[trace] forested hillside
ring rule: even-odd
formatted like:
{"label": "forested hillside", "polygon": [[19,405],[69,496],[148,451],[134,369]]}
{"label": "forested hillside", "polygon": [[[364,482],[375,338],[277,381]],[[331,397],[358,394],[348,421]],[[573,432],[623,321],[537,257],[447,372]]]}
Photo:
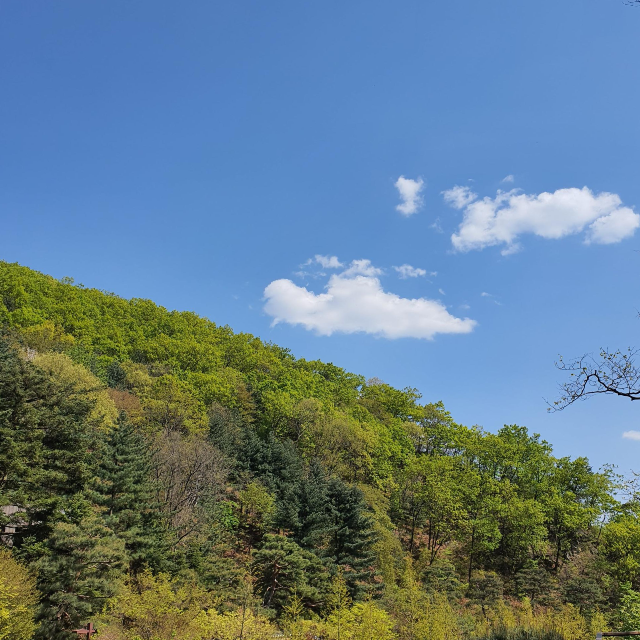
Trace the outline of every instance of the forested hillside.
{"label": "forested hillside", "polygon": [[68,632],[92,620],[104,640],[271,638],[279,632],[291,638],[398,639],[402,640],[542,636],[579,640],[606,628],[640,627],[640,502],[632,486],[608,470],[595,471],[585,458],[556,458],[550,444],[520,425],[487,425],[492,431],[459,425],[440,402],[425,402],[414,388],[399,390],[323,362],[298,359],[287,350],[187,312],[168,311],[145,299],[129,300],[47,276],[17,265],[0,262],[0,525],[0,640],[75,638]]}

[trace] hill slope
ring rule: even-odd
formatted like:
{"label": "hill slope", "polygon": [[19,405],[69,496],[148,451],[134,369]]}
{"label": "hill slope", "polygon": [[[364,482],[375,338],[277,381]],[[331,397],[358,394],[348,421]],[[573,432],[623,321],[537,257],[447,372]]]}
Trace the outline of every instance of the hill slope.
{"label": "hill slope", "polygon": [[[377,619],[378,637],[413,637],[405,625],[410,608],[431,630],[436,617],[449,616],[456,635],[483,634],[509,620],[535,626],[527,607],[538,606],[539,625],[557,628],[563,615],[575,618],[574,634],[584,633],[590,620],[599,626],[622,598],[632,598],[640,584],[640,550],[629,541],[640,539],[637,502],[617,503],[613,475],[593,472],[586,459],[554,458],[551,446],[519,425],[505,426],[494,434],[457,424],[440,403],[422,405],[415,389],[398,390],[326,363],[297,359],[284,349],[186,312],[171,312],[147,300],[129,299],[63,282],[18,265],[0,262],[0,479],[0,505],[4,505],[3,540],[16,558],[36,570],[42,601],[38,615],[40,637],[65,637],[65,631],[100,615],[106,598],[113,607],[105,622],[114,637],[131,637],[154,607],[145,600],[134,613],[126,608],[146,593],[182,615],[193,606],[195,627],[183,630],[184,637],[214,637],[210,625],[233,626],[236,606],[247,616],[247,602],[258,633],[273,633],[264,615],[276,616],[283,628],[295,621],[308,636],[329,634],[343,608],[354,630]],[[178,596],[184,588],[194,595],[190,605]],[[205,620],[197,616],[204,610],[217,611]]]}

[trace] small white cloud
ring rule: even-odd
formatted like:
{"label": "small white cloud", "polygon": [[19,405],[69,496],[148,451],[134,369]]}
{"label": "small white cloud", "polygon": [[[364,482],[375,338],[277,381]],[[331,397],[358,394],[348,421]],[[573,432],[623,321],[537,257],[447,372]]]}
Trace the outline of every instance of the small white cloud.
{"label": "small white cloud", "polygon": [[485,292],[482,292],[480,295],[483,297],[493,297],[493,295],[489,293]]}
{"label": "small white cloud", "polygon": [[445,295],[446,295],[443,289],[441,288],[438,289],[438,290],[440,294],[444,296]]}
{"label": "small white cloud", "polygon": [[332,269],[336,269],[342,267],[343,265],[336,256],[332,256],[316,254],[313,258],[309,258],[306,262],[299,266],[303,267],[308,266],[313,264],[317,264],[324,268]]}
{"label": "small white cloud", "polygon": [[423,204],[423,200],[420,194],[425,186],[421,177],[416,180],[410,179],[400,176],[394,185],[397,189],[402,203],[396,206],[396,210],[405,216],[409,216],[415,214]]}
{"label": "small white cloud", "polygon": [[[404,264],[400,266],[394,266],[393,268],[399,275],[401,279],[413,278],[427,275],[426,269],[418,268],[414,267],[408,264]],[[430,275],[435,275],[433,271]]]}
{"label": "small white cloud", "polygon": [[330,335],[334,333],[365,333],[390,339],[407,337],[431,339],[437,334],[458,334],[471,332],[477,323],[472,319],[454,317],[441,302],[424,298],[408,299],[384,290],[377,275],[382,271],[373,266],[369,260],[354,260],[344,272],[331,275],[323,293],[317,294],[286,279],[274,280],[265,289],[265,312],[273,318],[272,326],[282,322],[294,325],[300,325],[321,335]]}
{"label": "small white cloud", "polygon": [[519,243],[514,243],[509,245],[501,251],[501,255],[506,256],[513,255],[521,251],[522,247],[523,246]]}
{"label": "small white cloud", "polygon": [[623,432],[622,436],[623,438],[633,440],[640,441],[640,431],[632,430],[627,431]]}
{"label": "small white cloud", "polygon": [[470,309],[470,305],[466,304],[463,304],[459,305],[459,308],[463,310],[468,310]]}
{"label": "small white cloud", "polygon": [[335,269],[339,268],[343,266],[342,264],[336,256],[329,256],[316,254],[314,258],[315,262],[320,265],[324,268],[331,269]]}
{"label": "small white cloud", "polygon": [[372,265],[370,260],[366,259],[362,259],[358,260],[353,260],[347,269],[343,273],[344,276],[353,276],[357,275],[368,276],[374,276],[382,274],[382,270]]}
{"label": "small white cloud", "polygon": [[480,200],[467,187],[456,187],[444,193],[444,200],[456,208],[464,210],[463,220],[458,229],[451,237],[454,248],[459,251],[467,251],[501,244],[506,245],[502,252],[506,256],[520,250],[518,239],[521,235],[531,234],[548,239],[557,239],[586,231],[585,243],[612,244],[631,236],[640,225],[640,216],[630,208],[623,206],[618,194],[603,192],[595,195],[588,187],[560,189],[552,193],[524,194],[515,189],[507,192],[498,191],[495,198],[487,197]]}
{"label": "small white cloud", "polygon": [[443,230],[441,224],[440,218],[438,216],[430,226],[430,228],[434,229],[437,233],[443,233]]}
{"label": "small white cloud", "polygon": [[501,182],[506,183],[513,183],[515,179],[514,177],[515,176],[511,174],[504,177]]}
{"label": "small white cloud", "polygon": [[457,209],[461,209],[463,208],[475,200],[478,196],[467,186],[459,186],[457,185],[450,189],[442,192],[445,201],[451,206]]}

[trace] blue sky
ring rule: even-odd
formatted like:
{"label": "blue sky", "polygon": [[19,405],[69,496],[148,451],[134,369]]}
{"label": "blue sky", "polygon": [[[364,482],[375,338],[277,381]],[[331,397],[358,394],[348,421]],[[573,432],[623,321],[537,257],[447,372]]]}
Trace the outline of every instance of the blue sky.
{"label": "blue sky", "polygon": [[524,424],[552,442],[559,455],[588,455],[596,467],[607,462],[639,470],[640,442],[622,439],[622,432],[639,428],[640,407],[622,400],[601,397],[549,416],[543,398],[554,398],[562,376],[553,367],[558,355],[575,356],[600,348],[640,344],[638,310],[640,180],[638,156],[640,145],[640,11],[617,0],[450,2],[166,2],[9,1],[0,3],[0,258],[130,297],[147,297],[169,308],[193,310],[214,320],[290,348],[297,356],[322,359],[400,387],[417,386],[427,401],[443,400],[458,421],[495,430],[505,423]]}

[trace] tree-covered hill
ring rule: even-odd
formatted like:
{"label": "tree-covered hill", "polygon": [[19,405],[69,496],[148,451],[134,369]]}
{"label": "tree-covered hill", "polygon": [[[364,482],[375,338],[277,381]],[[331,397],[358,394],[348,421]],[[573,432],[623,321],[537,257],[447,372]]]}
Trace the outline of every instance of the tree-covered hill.
{"label": "tree-covered hill", "polygon": [[507,425],[493,433],[457,424],[440,402],[424,403],[415,389],[398,390],[326,363],[297,359],[287,350],[187,312],[168,311],[148,300],[130,300],[47,276],[18,265],[0,262],[0,541],[0,639],[70,638],[69,631],[92,620],[105,639],[223,638],[268,638],[278,630],[293,638],[475,638],[522,632],[576,640],[601,628],[640,625],[640,504],[630,485],[626,494],[611,470],[594,471],[585,458],[556,458],[549,444],[519,425]]}

